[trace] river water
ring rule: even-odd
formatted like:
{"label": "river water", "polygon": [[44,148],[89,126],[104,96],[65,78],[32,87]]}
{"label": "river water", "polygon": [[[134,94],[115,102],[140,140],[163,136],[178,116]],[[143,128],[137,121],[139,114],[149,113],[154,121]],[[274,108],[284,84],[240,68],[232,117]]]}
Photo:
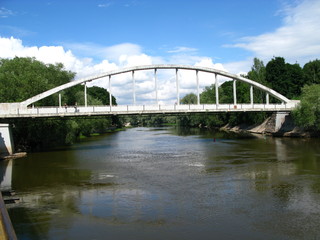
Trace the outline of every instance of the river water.
{"label": "river water", "polygon": [[6,171],[1,187],[14,189],[20,199],[19,203],[8,206],[8,211],[19,239],[113,239],[117,240],[174,239],[320,239],[320,156],[319,139],[291,139],[256,136],[247,137],[232,134],[166,127],[168,128],[133,128],[123,131],[87,139],[72,146],[48,152],[32,153],[23,158],[1,163],[2,172]]}

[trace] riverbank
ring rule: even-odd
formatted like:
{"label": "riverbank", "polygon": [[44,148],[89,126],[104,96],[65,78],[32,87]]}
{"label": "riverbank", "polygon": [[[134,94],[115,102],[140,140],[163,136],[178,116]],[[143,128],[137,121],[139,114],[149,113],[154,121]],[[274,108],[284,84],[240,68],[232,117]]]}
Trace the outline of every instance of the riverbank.
{"label": "riverbank", "polygon": [[269,135],[277,137],[299,137],[306,138],[315,137],[319,137],[319,133],[315,132],[311,132],[307,131],[302,128],[296,126],[291,116],[292,115],[287,115],[282,123],[280,128],[276,129],[275,125],[276,119],[276,114],[273,114],[264,121],[263,123],[254,125],[248,125],[244,124],[235,126],[230,126],[232,125],[228,124],[220,128],[220,130],[225,131],[230,131],[239,133],[244,132],[258,134],[262,134]]}

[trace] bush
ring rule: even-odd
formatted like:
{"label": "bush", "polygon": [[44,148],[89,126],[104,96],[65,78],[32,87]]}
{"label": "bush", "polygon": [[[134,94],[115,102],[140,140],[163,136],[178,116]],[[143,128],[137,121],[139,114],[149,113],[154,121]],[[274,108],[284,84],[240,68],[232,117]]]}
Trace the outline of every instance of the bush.
{"label": "bush", "polygon": [[315,84],[313,85],[305,86],[302,90],[301,101],[300,105],[293,111],[293,116],[295,123],[299,126],[304,128],[308,130],[312,130],[319,131],[320,129],[320,86],[319,84]]}

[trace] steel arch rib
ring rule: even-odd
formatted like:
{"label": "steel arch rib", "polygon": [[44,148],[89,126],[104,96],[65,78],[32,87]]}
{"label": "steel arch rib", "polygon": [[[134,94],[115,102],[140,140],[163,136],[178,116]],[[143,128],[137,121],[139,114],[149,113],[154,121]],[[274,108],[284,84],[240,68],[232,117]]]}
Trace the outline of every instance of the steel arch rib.
{"label": "steel arch rib", "polygon": [[76,80],[54,88],[37,95],[26,100],[20,103],[24,105],[29,105],[42,99],[61,91],[74,86],[87,82],[110,76],[121,74],[133,71],[137,71],[159,69],[174,69],[191,70],[216,74],[232,79],[238,80],[249,84],[259,89],[268,93],[272,96],[278,99],[282,102],[287,103],[291,100],[277,92],[272,89],[265,86],[259,83],[243,77],[223,71],[211,68],[196,66],[181,65],[169,64],[163,64],[161,65],[150,65],[136,66],[130,67],[109,71],[105,73],[95,76]]}

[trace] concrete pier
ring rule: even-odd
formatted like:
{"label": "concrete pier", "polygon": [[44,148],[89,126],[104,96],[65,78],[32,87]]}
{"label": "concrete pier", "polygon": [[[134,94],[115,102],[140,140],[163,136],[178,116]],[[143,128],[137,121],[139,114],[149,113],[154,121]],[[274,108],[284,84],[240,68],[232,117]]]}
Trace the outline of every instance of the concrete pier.
{"label": "concrete pier", "polygon": [[14,152],[14,146],[11,131],[10,125],[8,124],[0,124],[0,157],[6,157],[4,156],[12,155]]}
{"label": "concrete pier", "polygon": [[286,117],[291,113],[288,112],[278,112],[276,113],[275,126],[275,132],[276,132],[280,130],[282,126],[285,121]]}

